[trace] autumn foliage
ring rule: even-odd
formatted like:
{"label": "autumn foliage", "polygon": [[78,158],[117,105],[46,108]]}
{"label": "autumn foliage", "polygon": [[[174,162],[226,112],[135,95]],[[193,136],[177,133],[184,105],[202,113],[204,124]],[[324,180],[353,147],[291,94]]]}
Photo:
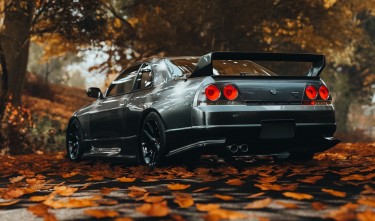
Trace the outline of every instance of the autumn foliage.
{"label": "autumn foliage", "polygon": [[0,215],[17,207],[25,208],[32,214],[45,220],[54,220],[65,219],[57,210],[64,209],[77,209],[75,219],[89,218],[123,220],[141,220],[145,217],[163,220],[205,220],[209,221],[226,220],[279,220],[280,213],[290,218],[303,219],[366,220],[371,220],[375,213],[375,166],[374,144],[353,144],[347,143],[315,156],[314,160],[303,164],[299,162],[273,162],[271,158],[242,159],[232,164],[228,164],[212,156],[205,156],[195,168],[189,168],[173,165],[152,169],[142,166],[127,166],[120,162],[109,160],[102,162],[93,159],[74,164],[65,159],[64,153],[23,155],[15,157],[7,156],[1,157],[0,172]]}

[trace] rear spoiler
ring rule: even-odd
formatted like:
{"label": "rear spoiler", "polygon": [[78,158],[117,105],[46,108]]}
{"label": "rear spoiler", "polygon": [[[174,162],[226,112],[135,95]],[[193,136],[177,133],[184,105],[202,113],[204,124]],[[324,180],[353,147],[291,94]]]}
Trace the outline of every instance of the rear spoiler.
{"label": "rear spoiler", "polygon": [[235,52],[212,52],[199,58],[197,66],[193,72],[189,77],[194,77],[209,76],[213,75],[213,69],[212,60],[240,60],[263,61],[275,61],[298,62],[311,62],[312,65],[308,72],[307,76],[319,76],[323,70],[325,66],[325,56],[320,54],[303,54],[281,53],[257,53]]}

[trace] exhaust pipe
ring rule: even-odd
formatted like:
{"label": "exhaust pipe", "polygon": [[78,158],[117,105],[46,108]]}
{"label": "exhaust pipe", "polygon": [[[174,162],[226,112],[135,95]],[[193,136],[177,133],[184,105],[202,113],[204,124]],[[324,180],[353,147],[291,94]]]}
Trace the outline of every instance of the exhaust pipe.
{"label": "exhaust pipe", "polygon": [[232,144],[234,145],[227,146],[228,150],[233,153],[237,153],[238,151],[238,146],[236,144]]}
{"label": "exhaust pipe", "polygon": [[247,144],[243,144],[239,146],[239,149],[243,152],[248,152],[249,149]]}

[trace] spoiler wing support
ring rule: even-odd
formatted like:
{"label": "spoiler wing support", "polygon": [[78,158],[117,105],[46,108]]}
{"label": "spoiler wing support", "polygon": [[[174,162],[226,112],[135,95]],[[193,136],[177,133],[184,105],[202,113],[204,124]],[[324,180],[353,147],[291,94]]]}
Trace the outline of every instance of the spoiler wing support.
{"label": "spoiler wing support", "polygon": [[284,53],[257,53],[235,52],[212,52],[199,58],[197,66],[193,72],[190,77],[194,77],[209,76],[213,75],[213,69],[212,60],[240,60],[263,61],[275,61],[298,62],[311,62],[312,64],[307,76],[319,76],[323,70],[325,66],[325,56],[320,54],[306,54]]}

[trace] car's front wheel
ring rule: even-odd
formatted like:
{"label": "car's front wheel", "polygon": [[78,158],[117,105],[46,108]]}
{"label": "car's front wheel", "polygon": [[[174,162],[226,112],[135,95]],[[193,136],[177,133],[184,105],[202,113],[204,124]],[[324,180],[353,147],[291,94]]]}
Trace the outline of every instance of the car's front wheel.
{"label": "car's front wheel", "polygon": [[142,124],[140,135],[140,157],[143,164],[153,167],[161,163],[165,153],[166,146],[165,129],[162,121],[158,114],[151,112],[145,118]]}
{"label": "car's front wheel", "polygon": [[67,156],[73,161],[78,161],[81,159],[84,152],[84,145],[81,127],[79,121],[75,118],[69,125],[67,129],[66,136],[66,140]]}

